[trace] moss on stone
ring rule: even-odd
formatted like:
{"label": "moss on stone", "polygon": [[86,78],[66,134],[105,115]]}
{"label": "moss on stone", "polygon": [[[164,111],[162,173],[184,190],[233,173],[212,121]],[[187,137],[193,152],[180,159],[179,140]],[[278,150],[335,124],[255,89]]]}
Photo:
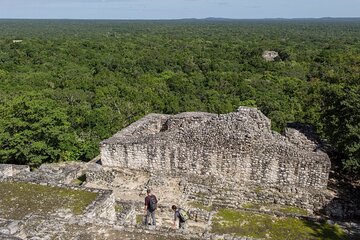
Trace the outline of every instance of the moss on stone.
{"label": "moss on stone", "polygon": [[189,202],[189,205],[192,207],[201,209],[206,211],[210,211],[209,212],[213,210],[215,208],[211,205],[204,205],[203,203],[195,201],[191,202]]}
{"label": "moss on stone", "polygon": [[144,215],[139,214],[137,215],[136,216],[136,224],[139,225],[143,225],[144,223]]}
{"label": "moss on stone", "polygon": [[307,210],[300,208],[292,206],[287,206],[276,204],[268,204],[262,203],[264,204],[254,203],[244,203],[246,204],[242,204],[242,208],[249,209],[262,210],[277,211],[286,214],[295,214],[304,216],[308,216],[309,214],[309,212]]}
{"label": "moss on stone", "polygon": [[202,192],[197,192],[196,194],[195,192],[195,196],[198,198],[201,198],[202,199],[206,197],[208,195]]}
{"label": "moss on stone", "polygon": [[53,187],[33,184],[25,183],[20,183],[0,182],[0,217],[8,219],[21,219],[31,213],[46,216],[60,209],[70,209],[72,213],[77,215],[82,214],[88,205],[96,199],[97,194],[92,192],[68,189],[57,187]]}
{"label": "moss on stone", "polygon": [[292,206],[285,206],[283,207],[282,207],[278,210],[281,212],[289,214],[296,214],[305,216],[309,215],[309,212],[307,210]]}
{"label": "moss on stone", "polygon": [[246,236],[255,238],[278,239],[276,240],[289,239],[305,240],[326,239],[345,239],[345,234],[339,226],[335,225],[330,225],[325,222],[321,223],[316,223],[311,221],[295,218],[286,217],[280,218],[264,214],[257,214],[226,209],[221,209],[214,217],[212,225],[212,232],[219,234],[232,234],[236,236]]}
{"label": "moss on stone", "polygon": [[118,213],[123,211],[123,207],[120,203],[116,203],[115,206],[115,211],[118,212]]}
{"label": "moss on stone", "polygon": [[254,190],[254,192],[258,194],[262,192],[263,190],[261,187],[257,186]]}
{"label": "moss on stone", "polygon": [[260,204],[252,203],[245,203],[240,207],[247,209],[254,209],[258,210],[262,207],[261,206]]}

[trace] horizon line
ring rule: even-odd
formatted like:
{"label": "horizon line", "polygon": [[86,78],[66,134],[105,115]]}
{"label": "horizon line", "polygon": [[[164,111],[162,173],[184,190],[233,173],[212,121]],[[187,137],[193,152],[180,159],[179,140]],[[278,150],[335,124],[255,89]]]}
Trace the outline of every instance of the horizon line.
{"label": "horizon line", "polygon": [[0,20],[99,20],[124,21],[160,21],[183,20],[311,20],[334,19],[360,19],[360,17],[298,17],[292,18],[280,17],[258,18],[238,18],[216,17],[210,17],[198,18],[194,17],[184,18],[15,18],[17,17],[11,18],[1,18],[0,16]]}

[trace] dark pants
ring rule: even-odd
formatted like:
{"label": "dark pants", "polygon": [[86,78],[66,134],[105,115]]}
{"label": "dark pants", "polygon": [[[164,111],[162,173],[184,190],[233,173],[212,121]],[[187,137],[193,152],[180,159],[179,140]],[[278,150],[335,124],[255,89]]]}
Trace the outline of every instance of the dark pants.
{"label": "dark pants", "polygon": [[187,228],[187,222],[185,221],[186,222],[180,221],[179,222],[179,229],[181,229],[186,230]]}
{"label": "dark pants", "polygon": [[148,209],[147,212],[145,220],[145,225],[149,224],[150,216],[152,220],[152,225],[154,225],[155,227],[156,224],[155,211],[150,212]]}

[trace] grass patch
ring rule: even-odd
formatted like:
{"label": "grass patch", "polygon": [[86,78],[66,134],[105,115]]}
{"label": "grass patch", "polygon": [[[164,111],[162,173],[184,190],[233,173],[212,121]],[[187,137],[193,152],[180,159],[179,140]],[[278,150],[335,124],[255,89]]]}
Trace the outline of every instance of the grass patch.
{"label": "grass patch", "polygon": [[115,210],[118,214],[119,213],[123,211],[123,207],[120,203],[116,203],[115,206]]}
{"label": "grass patch", "polygon": [[198,208],[209,212],[213,210],[214,209],[212,205],[205,205],[202,203],[194,201],[195,202],[189,202],[189,205],[194,208]]}
{"label": "grass patch", "polygon": [[264,190],[260,187],[256,187],[254,190],[254,192],[258,194]]}
{"label": "grass patch", "polygon": [[54,187],[45,186],[26,183],[20,183],[0,182],[0,217],[8,219],[15,219],[19,220],[31,213],[46,216],[54,212],[59,209],[70,209],[74,214],[78,215],[82,214],[87,206],[96,199],[97,194],[91,192]]}
{"label": "grass patch", "polygon": [[299,208],[291,206],[285,206],[283,207],[282,207],[278,210],[281,212],[289,214],[294,214],[303,215],[305,216],[309,215],[308,211],[304,209]]}
{"label": "grass patch", "polygon": [[139,214],[137,215],[136,216],[136,224],[139,225],[143,225],[144,223],[144,215]]}
{"label": "grass patch", "polygon": [[253,209],[259,210],[261,207],[261,205],[260,204],[250,203],[244,203],[246,204],[242,204],[242,208]]}
{"label": "grass patch", "polygon": [[306,216],[310,215],[309,214],[309,212],[307,210],[300,208],[292,206],[287,206],[275,204],[268,204],[248,203],[244,203],[246,204],[242,204],[242,208],[260,210],[265,210],[276,211],[287,214],[296,214]]}
{"label": "grass patch", "polygon": [[196,197],[200,198],[204,198],[208,195],[202,192],[198,192],[194,194]]}
{"label": "grass patch", "polygon": [[236,236],[246,236],[256,238],[261,238],[281,240],[291,239],[304,240],[310,240],[323,239],[330,240],[345,239],[345,234],[339,226],[335,225],[330,225],[325,222],[323,223],[315,223],[310,221],[289,217],[279,218],[264,214],[257,214],[226,209],[221,209],[213,219],[212,228],[212,233],[223,234],[232,234]]}

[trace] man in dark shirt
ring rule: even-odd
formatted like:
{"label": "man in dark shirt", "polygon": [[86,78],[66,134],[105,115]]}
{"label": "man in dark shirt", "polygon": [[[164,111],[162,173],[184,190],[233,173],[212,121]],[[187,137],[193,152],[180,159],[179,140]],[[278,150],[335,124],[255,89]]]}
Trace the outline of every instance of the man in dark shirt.
{"label": "man in dark shirt", "polygon": [[152,225],[156,227],[155,211],[157,207],[157,200],[156,196],[152,194],[150,189],[147,189],[147,195],[145,198],[145,205],[144,209],[145,213],[145,222],[146,226],[148,224],[150,225],[149,220],[150,216],[152,219]]}

